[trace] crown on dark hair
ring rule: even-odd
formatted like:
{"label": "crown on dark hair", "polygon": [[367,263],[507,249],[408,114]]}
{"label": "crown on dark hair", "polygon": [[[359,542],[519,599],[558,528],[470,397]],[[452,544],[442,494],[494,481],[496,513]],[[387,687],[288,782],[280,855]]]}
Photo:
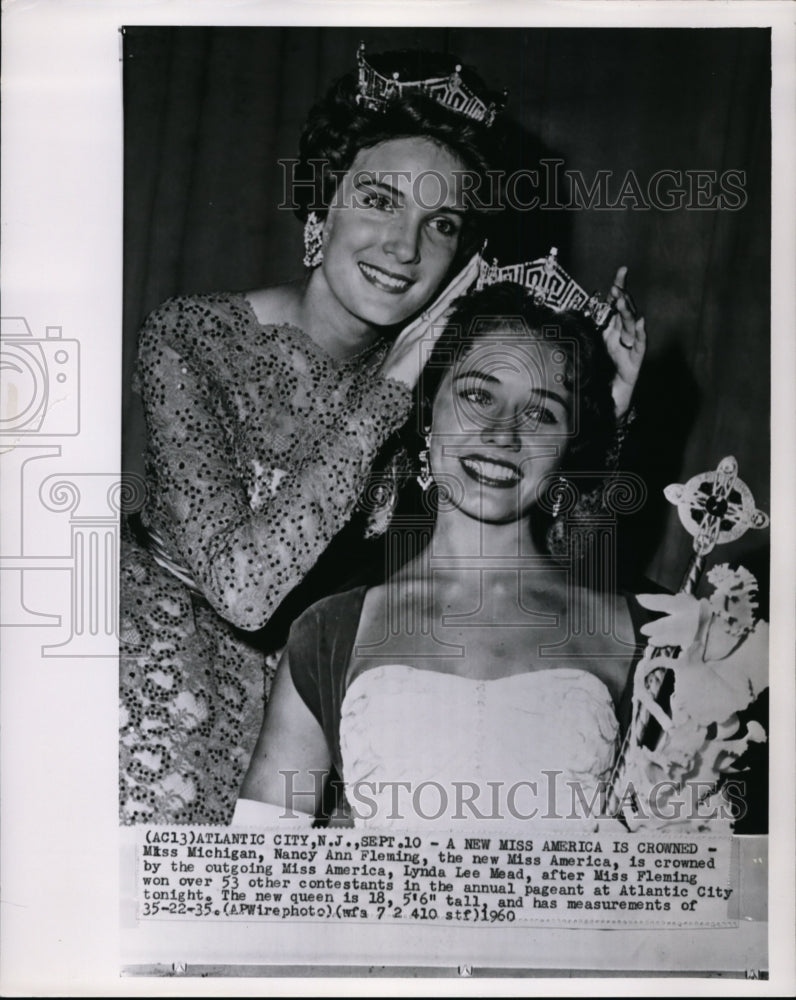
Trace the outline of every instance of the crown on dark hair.
{"label": "crown on dark hair", "polygon": [[399,72],[394,72],[390,78],[378,72],[364,57],[365,45],[362,41],[357,51],[358,77],[356,101],[367,109],[382,112],[394,101],[409,93],[421,93],[453,111],[488,127],[492,125],[498,112],[505,106],[508,91],[504,91],[502,102],[492,101],[487,104],[467,87],[460,75],[462,68],[461,64],[456,64],[454,71],[447,76],[410,81],[399,80]]}
{"label": "crown on dark hair", "polygon": [[591,318],[598,327],[602,326],[612,311],[612,306],[597,294],[590,295],[558,264],[556,247],[552,247],[548,255],[531,261],[502,266],[494,258],[490,265],[482,257],[476,287],[479,290],[487,286],[503,282],[515,283],[530,291],[536,301],[557,310],[573,310]]}

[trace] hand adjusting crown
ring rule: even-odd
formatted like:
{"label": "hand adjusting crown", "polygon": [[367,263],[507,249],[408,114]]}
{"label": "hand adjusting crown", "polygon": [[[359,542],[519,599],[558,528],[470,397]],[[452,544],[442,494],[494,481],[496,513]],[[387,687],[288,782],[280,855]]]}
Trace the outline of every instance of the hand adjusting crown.
{"label": "hand adjusting crown", "polygon": [[494,258],[490,265],[482,258],[476,286],[478,290],[487,286],[503,282],[515,283],[531,291],[535,300],[556,310],[574,310],[590,317],[599,328],[604,324],[612,311],[612,306],[596,294],[590,295],[558,264],[556,247],[552,247],[548,256],[525,262],[502,266]]}
{"label": "hand adjusting crown", "polygon": [[498,112],[505,106],[507,91],[503,91],[503,102],[491,101],[488,105],[467,87],[461,77],[461,64],[456,65],[454,71],[447,76],[411,81],[400,80],[398,71],[390,77],[384,76],[368,63],[364,55],[365,44],[361,41],[357,52],[358,74],[356,102],[372,111],[384,111],[390,103],[408,93],[421,93],[452,110],[488,127],[492,125]]}

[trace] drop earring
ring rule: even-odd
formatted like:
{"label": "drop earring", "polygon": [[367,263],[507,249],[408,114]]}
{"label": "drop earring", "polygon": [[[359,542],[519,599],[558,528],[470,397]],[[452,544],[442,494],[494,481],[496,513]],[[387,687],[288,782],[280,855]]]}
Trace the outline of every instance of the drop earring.
{"label": "drop earring", "polygon": [[423,491],[427,491],[433,481],[430,464],[429,454],[430,452],[430,427],[426,427],[424,433],[425,447],[419,454],[420,470],[416,478],[418,483]]}
{"label": "drop earring", "polygon": [[306,220],[303,235],[305,250],[303,261],[304,266],[308,268],[314,268],[320,265],[323,260],[323,222],[315,211],[311,211]]}
{"label": "drop earring", "polygon": [[568,486],[567,481],[563,476],[559,476],[556,483],[557,490],[556,493],[556,498],[552,510],[552,515],[553,519],[558,518],[563,504],[565,494]]}
{"label": "drop earring", "polygon": [[551,521],[546,536],[546,544],[548,552],[555,558],[561,560],[567,559],[570,555],[569,546],[569,534],[571,526],[568,518],[559,518],[562,509],[569,484],[563,476],[559,476],[550,491],[555,497],[551,510]]}

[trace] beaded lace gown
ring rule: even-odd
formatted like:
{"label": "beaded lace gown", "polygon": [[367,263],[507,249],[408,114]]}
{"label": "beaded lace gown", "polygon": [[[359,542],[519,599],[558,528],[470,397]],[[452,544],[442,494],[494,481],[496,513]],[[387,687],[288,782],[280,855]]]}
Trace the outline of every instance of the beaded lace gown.
{"label": "beaded lace gown", "polygon": [[221,294],[171,299],[150,315],[141,333],[137,379],[147,418],[147,495],[140,519],[143,532],[124,531],[121,557],[120,764],[120,810],[123,823],[227,823],[258,732],[274,662],[251,642],[251,631],[262,628],[348,520],[380,446],[408,415],[412,395],[404,385],[378,375],[388,344],[379,341],[351,360],[334,361],[294,325],[261,325],[244,295]]}

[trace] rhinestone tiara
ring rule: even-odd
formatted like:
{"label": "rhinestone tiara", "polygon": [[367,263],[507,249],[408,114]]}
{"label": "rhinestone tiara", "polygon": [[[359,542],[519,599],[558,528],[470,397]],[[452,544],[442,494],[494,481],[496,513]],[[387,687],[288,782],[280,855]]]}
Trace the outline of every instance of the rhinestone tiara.
{"label": "rhinestone tiara", "polygon": [[491,264],[482,258],[476,289],[503,282],[515,283],[529,290],[537,302],[558,310],[575,310],[591,318],[599,328],[603,325],[612,312],[612,306],[597,294],[590,295],[558,264],[556,247],[552,247],[548,255],[531,261],[502,266],[494,258]]}
{"label": "rhinestone tiara", "polygon": [[357,52],[358,78],[356,102],[367,109],[382,112],[393,101],[408,93],[422,93],[455,112],[489,127],[493,124],[496,115],[504,106],[508,91],[504,91],[502,104],[493,100],[488,104],[471,91],[461,79],[462,65],[457,63],[453,72],[446,76],[412,81],[400,79],[397,71],[390,78],[378,72],[365,58],[365,43],[361,42]]}

